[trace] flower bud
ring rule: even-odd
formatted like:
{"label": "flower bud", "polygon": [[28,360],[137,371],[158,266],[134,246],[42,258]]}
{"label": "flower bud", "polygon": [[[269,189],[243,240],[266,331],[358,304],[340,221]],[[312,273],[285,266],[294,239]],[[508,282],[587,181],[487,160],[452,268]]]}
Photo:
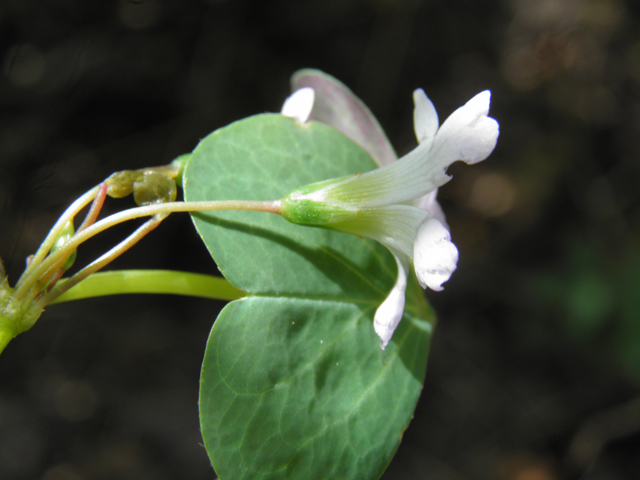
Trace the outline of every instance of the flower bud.
{"label": "flower bud", "polygon": [[[52,253],[61,248],[70,240],[73,236],[75,232],[74,226],[72,221],[69,221],[65,226],[58,237],[55,241],[50,251]],[[75,249],[69,256],[61,267],[60,270],[65,271],[72,267],[76,258],[77,252]]]}
{"label": "flower bud", "polygon": [[161,173],[150,171],[145,171],[139,179],[134,182],[133,189],[134,201],[140,206],[161,203],[171,202],[175,201],[177,190],[176,184],[174,180]]}
{"label": "flower bud", "polygon": [[122,171],[116,172],[109,176],[105,181],[108,187],[106,194],[112,198],[122,198],[127,196],[133,192],[133,185],[138,179],[142,177],[142,172],[131,170],[126,170]]}

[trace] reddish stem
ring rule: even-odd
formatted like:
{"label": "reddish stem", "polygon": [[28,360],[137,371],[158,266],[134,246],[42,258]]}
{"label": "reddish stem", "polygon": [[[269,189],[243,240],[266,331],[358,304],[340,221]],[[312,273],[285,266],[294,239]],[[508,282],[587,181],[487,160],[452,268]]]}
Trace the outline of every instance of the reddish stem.
{"label": "reddish stem", "polygon": [[83,230],[93,224],[97,218],[100,212],[106,198],[108,185],[104,182],[99,185],[99,189],[83,222],[77,231],[79,232]]}

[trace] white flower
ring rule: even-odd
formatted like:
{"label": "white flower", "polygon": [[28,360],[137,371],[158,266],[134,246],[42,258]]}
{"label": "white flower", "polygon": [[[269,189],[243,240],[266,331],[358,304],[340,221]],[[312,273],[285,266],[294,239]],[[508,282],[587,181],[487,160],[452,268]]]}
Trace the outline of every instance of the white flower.
{"label": "white flower", "polygon": [[[303,69],[293,75],[291,82],[294,93],[286,100],[281,113],[294,118],[304,117],[306,122],[313,120],[332,126],[366,150],[380,168],[397,160],[397,155],[376,118],[368,108],[349,88],[333,77],[323,72],[312,69]],[[437,189],[414,201],[414,205],[429,211],[431,216],[441,221],[444,226],[448,228],[443,211],[436,199]],[[419,116],[416,112],[431,109],[433,114],[425,116],[426,121],[415,122],[418,141],[422,140],[420,132],[427,131],[430,123],[437,129],[438,117],[430,102],[424,95],[423,105],[415,110],[414,117]],[[291,101],[308,89],[315,91],[315,98],[308,93],[304,93],[304,100]],[[289,102],[299,105],[299,109],[291,109]]]}
{"label": "white flower", "polygon": [[290,96],[285,101],[281,110],[281,114],[296,119],[301,124],[306,124],[314,104],[315,91],[309,87],[305,87],[297,90]]}
{"label": "white flower", "polygon": [[[457,266],[458,252],[450,237],[442,211],[436,200],[437,188],[452,179],[445,173],[448,166],[459,159],[471,165],[487,158],[495,147],[499,133],[498,123],[489,117],[490,91],[485,91],[477,95],[451,115],[440,128],[435,108],[421,89],[414,91],[414,129],[420,145],[397,161],[393,161],[395,156],[378,124],[365,106],[345,87],[337,81],[327,81],[325,76],[320,84],[323,91],[316,91],[316,101],[320,100],[321,109],[312,108],[310,118],[341,126],[344,133],[369,151],[380,167],[370,172],[322,182],[297,189],[282,199],[282,215],[293,223],[321,225],[345,232],[374,239],[389,249],[396,259],[398,275],[395,285],[376,312],[373,326],[381,341],[381,349],[386,347],[403,315],[408,270],[412,259],[417,278],[424,288],[440,291]],[[373,137],[362,139],[367,130],[373,133]],[[346,113],[338,122],[336,112]]]}

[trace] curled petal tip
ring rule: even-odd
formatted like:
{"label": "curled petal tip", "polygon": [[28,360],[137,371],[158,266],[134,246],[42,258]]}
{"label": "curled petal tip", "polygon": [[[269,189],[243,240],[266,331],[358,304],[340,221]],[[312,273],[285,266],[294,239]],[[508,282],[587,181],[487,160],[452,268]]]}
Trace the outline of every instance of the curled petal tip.
{"label": "curled petal tip", "polygon": [[476,159],[466,162],[471,164],[485,159],[492,152],[496,145],[499,134],[499,124],[495,119],[487,116],[489,112],[491,93],[488,89],[473,97],[465,106],[470,105],[469,112],[474,112],[477,117],[472,137],[473,139],[474,135],[478,150],[476,155]]}
{"label": "curled petal tip", "polygon": [[439,125],[439,121],[437,113],[433,104],[422,89],[416,89],[413,94],[415,108],[414,109],[414,129],[418,143],[423,143],[431,141],[436,134]]}
{"label": "curled petal tip", "polygon": [[474,164],[487,158],[496,146],[499,133],[499,126],[496,120],[488,116],[490,101],[490,91],[487,90],[476,95],[463,106],[458,109],[446,120],[438,131],[434,143],[434,147],[431,152],[435,162],[445,167],[457,160],[461,160],[468,164]]}
{"label": "curled petal tip", "polygon": [[420,284],[424,288],[429,288],[435,291],[443,291],[442,283],[446,282],[457,267],[458,251],[456,247],[451,241],[449,232],[438,220],[431,218],[422,223],[418,230],[414,247],[414,268]]}
{"label": "curled petal tip", "polygon": [[490,90],[486,90],[479,93],[470,99],[462,108],[466,108],[470,115],[474,115],[478,117],[485,116],[489,114],[491,94]]}
{"label": "curled petal tip", "polygon": [[471,99],[467,103],[473,102],[483,106],[482,110],[483,110],[485,116],[489,111],[489,106],[491,103],[491,90],[484,90]]}
{"label": "curled petal tip", "polygon": [[306,123],[312,111],[315,98],[315,93],[312,87],[305,87],[298,90],[286,99],[281,110],[281,114],[295,119],[302,124]]}
{"label": "curled petal tip", "polygon": [[405,301],[405,293],[407,284],[406,269],[408,265],[408,259],[403,255],[392,252],[396,260],[398,268],[398,275],[395,285],[384,301],[378,308],[374,317],[374,329],[376,333],[380,338],[380,346],[383,351],[387,346],[403,316]]}
{"label": "curled petal tip", "polygon": [[[397,289],[397,284],[384,301],[378,308],[374,317],[374,329],[380,340],[380,347],[383,351],[391,339],[403,315],[405,300],[405,293],[404,289]],[[403,279],[406,287],[406,278]]]}

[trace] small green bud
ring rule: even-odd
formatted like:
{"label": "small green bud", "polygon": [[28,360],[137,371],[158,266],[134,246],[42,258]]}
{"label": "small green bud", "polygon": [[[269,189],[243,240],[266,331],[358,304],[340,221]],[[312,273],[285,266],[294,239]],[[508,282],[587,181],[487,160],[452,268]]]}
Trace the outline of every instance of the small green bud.
{"label": "small green bud", "polygon": [[183,177],[184,169],[189,158],[191,154],[184,154],[174,159],[169,165],[174,168],[176,172],[175,181],[178,187],[183,187]]}
{"label": "small green bud", "polygon": [[138,170],[123,170],[125,171],[116,172],[109,176],[105,181],[108,187],[107,190],[107,195],[113,198],[122,198],[127,196],[133,192],[134,183],[143,176],[143,172]]}
{"label": "small green bud", "polygon": [[[72,221],[69,221],[65,226],[58,237],[55,241],[50,251],[52,253],[61,248],[70,240],[73,236],[75,232],[74,226]],[[66,271],[72,266],[76,259],[77,251],[74,250],[61,267],[61,270]]]}
{"label": "small green bud", "polygon": [[143,206],[151,204],[171,202],[175,201],[177,194],[176,182],[172,179],[161,173],[150,171],[145,171],[141,177],[133,183],[133,189],[134,199],[137,205]]}

